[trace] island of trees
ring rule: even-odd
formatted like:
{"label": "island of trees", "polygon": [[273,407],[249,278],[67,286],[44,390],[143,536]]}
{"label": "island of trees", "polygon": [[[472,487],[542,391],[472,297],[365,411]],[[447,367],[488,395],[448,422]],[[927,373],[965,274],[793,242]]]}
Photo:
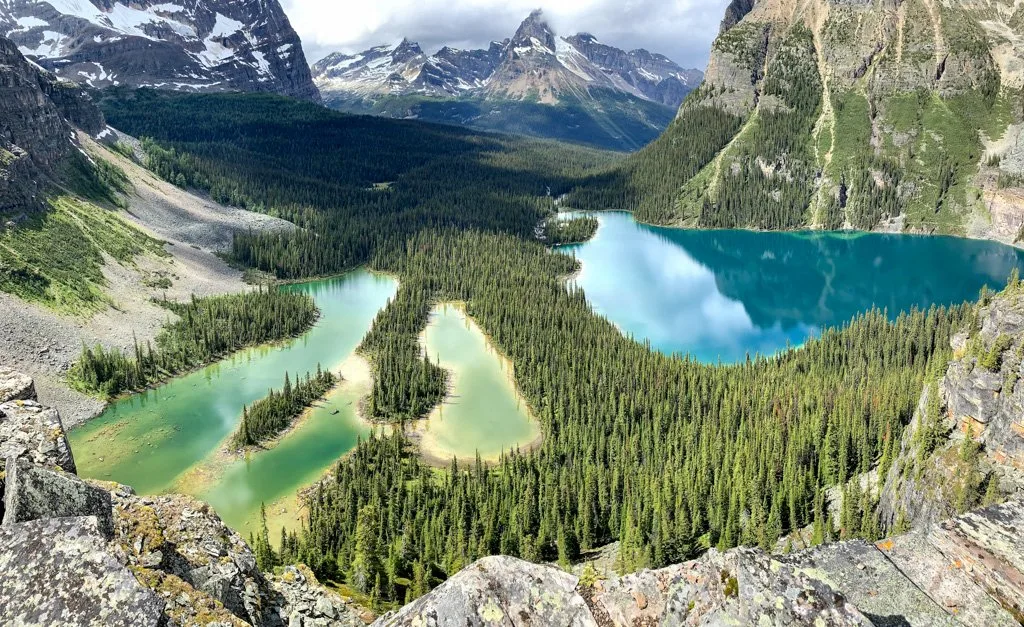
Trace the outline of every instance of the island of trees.
{"label": "island of trees", "polygon": [[107,349],[100,345],[83,348],[82,353],[69,375],[70,381],[82,390],[109,398],[125,392],[139,390],[164,381],[171,376],[199,367],[240,349],[296,336],[310,328],[316,320],[318,313],[313,301],[307,294],[260,288],[254,291],[238,294],[196,298],[186,303],[163,300],[158,302],[178,317],[162,329],[155,339],[156,347],[136,343],[131,353]]}
{"label": "island of trees", "polygon": [[337,382],[337,377],[329,371],[323,370],[318,363],[316,373],[307,373],[304,378],[297,378],[294,386],[287,372],[281,391],[270,390],[267,396],[244,408],[239,428],[232,438],[232,444],[237,447],[245,447],[258,445],[277,436],[291,425],[296,418],[316,401],[322,398]]}

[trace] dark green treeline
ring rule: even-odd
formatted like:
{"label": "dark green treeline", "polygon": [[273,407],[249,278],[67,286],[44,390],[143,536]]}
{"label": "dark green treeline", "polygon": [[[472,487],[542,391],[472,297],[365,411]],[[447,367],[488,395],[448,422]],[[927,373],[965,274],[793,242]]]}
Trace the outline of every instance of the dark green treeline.
{"label": "dark green treeline", "polygon": [[105,93],[101,105],[111,124],[144,139],[148,167],[172,183],[208,191],[215,200],[285,218],[304,228],[287,233],[252,233],[235,236],[233,254],[238,261],[288,279],[337,273],[368,261],[378,248],[400,246],[408,236],[424,228],[477,229],[531,237],[538,222],[555,209],[553,199],[575,187],[592,168],[618,160],[614,154],[549,142],[497,136],[454,127],[342,114],[311,104],[267,94],[188,95],[154,91],[118,89]]}
{"label": "dark green treeline", "polygon": [[159,303],[178,316],[176,320],[167,323],[155,339],[155,349],[149,342],[144,347],[136,342],[133,353],[105,349],[101,346],[85,347],[69,375],[69,380],[82,390],[111,397],[123,392],[139,390],[165,380],[171,376],[211,362],[236,350],[298,335],[312,326],[318,314],[312,299],[306,294],[262,289],[238,294],[198,298],[186,303],[163,301]]}
{"label": "dark green treeline", "polygon": [[[285,542],[285,558],[309,562],[324,576],[342,578],[380,600],[405,600],[481,556],[500,552],[532,559],[573,559],[581,549],[621,541],[621,569],[658,566],[684,559],[701,547],[752,544],[771,547],[785,531],[813,524],[820,530],[831,529],[822,491],[880,464],[883,473],[893,458],[926,378],[946,364],[950,336],[967,315],[965,307],[913,312],[892,322],[881,312],[865,313],[842,330],[830,330],[803,348],[772,359],[752,359],[737,366],[713,366],[662,355],[622,336],[611,323],[591,313],[582,293],[567,287],[559,277],[575,269],[574,260],[507,236],[477,233],[422,233],[402,250],[379,254],[374,264],[403,278],[397,303],[465,300],[470,314],[514,362],[518,385],[542,424],[546,438],[539,452],[509,456],[493,469],[478,465],[439,474],[416,460],[415,453],[399,435],[364,442],[335,470],[335,479],[312,497],[310,530]],[[415,338],[422,326],[400,315],[389,316],[388,308],[378,321],[394,320],[385,330]],[[419,360],[396,343],[389,360]],[[860,535],[871,535],[869,525],[857,528]]]}

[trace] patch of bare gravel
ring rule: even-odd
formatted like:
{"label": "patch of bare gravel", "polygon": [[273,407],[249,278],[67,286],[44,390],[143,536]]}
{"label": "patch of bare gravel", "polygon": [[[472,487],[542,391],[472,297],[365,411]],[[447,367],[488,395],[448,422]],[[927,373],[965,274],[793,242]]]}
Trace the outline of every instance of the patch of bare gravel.
{"label": "patch of bare gravel", "polygon": [[[136,339],[141,343],[152,340],[172,314],[152,302],[153,298],[165,297],[176,300],[248,290],[241,273],[212,253],[230,247],[232,234],[237,230],[295,228],[286,221],[220,205],[167,184],[133,162],[83,137],[82,141],[89,151],[113,162],[126,172],[136,189],[123,216],[152,235],[167,242],[168,257],[142,256],[126,266],[108,258],[103,269],[112,306],[89,317],[67,316],[0,292],[0,364],[33,375],[41,404],[58,408],[66,428],[76,426],[101,412],[106,403],[71,390],[64,381],[69,367],[78,358],[82,346],[100,344],[108,348],[131,349]],[[148,287],[146,282],[163,276],[171,281],[170,288]]]}
{"label": "patch of bare gravel", "polygon": [[[269,216],[219,204],[210,199],[181,189],[159,178],[133,161],[118,153],[101,146],[81,132],[80,139],[91,154],[99,153],[105,159],[122,169],[135,186],[135,193],[128,210],[133,219],[161,238],[196,246],[205,250],[222,251],[230,249],[234,233],[251,230],[284,230],[296,228],[291,222]],[[116,136],[130,144],[131,137],[115,131]]]}

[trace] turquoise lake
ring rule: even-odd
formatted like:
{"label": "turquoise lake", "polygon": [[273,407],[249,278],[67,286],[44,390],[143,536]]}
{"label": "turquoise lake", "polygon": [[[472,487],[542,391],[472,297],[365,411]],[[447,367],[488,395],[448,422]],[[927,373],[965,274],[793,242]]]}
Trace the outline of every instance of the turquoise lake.
{"label": "turquoise lake", "polygon": [[562,247],[562,251],[576,256],[582,263],[582,271],[574,280],[585,292],[594,310],[616,324],[622,331],[664,353],[686,353],[706,362],[736,362],[750,353],[773,354],[790,346],[800,345],[825,327],[841,325],[870,308],[886,309],[891,316],[915,307],[958,303],[976,299],[983,285],[1000,290],[1014,267],[1024,269],[1024,251],[997,243],[949,237],[830,232],[802,232],[788,233],[729,230],[704,231],[655,227],[635,222],[629,213],[596,213],[601,225],[595,237],[586,243]]}
{"label": "turquoise lake", "polygon": [[[99,417],[69,432],[80,475],[131,485],[138,493],[185,492],[211,503],[226,522],[244,533],[254,529],[261,505],[290,500],[290,511],[281,512],[278,506],[267,515],[286,523],[295,523],[294,496],[298,489],[311,483],[371,430],[356,417],[357,400],[369,390],[369,374],[352,355],[378,312],[397,291],[397,282],[392,278],[359,270],[338,278],[281,287],[310,294],[322,314],[314,327],[302,337],[284,343],[244,350],[224,360],[150,390],[116,401]],[[315,370],[318,365],[342,373],[345,380],[309,413],[304,423],[284,436],[275,448],[240,459],[222,459],[216,454],[237,427],[243,407],[263,397],[272,388],[281,388],[286,371],[293,376]]]}

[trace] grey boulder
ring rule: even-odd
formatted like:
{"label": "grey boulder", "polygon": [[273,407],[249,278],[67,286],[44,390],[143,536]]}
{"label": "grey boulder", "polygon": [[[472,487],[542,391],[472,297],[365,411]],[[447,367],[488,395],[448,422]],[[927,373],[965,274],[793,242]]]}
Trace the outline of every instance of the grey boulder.
{"label": "grey boulder", "polygon": [[94,516],[38,520],[0,527],[0,625],[54,625],[69,626],[144,627],[160,625],[164,622],[163,602],[112,555]]}
{"label": "grey boulder", "polygon": [[76,476],[65,472],[31,465],[26,461],[12,458],[7,461],[4,494],[3,526],[41,519],[92,516],[96,518],[99,530],[108,539],[113,536],[112,500],[109,491],[90,485]]}

